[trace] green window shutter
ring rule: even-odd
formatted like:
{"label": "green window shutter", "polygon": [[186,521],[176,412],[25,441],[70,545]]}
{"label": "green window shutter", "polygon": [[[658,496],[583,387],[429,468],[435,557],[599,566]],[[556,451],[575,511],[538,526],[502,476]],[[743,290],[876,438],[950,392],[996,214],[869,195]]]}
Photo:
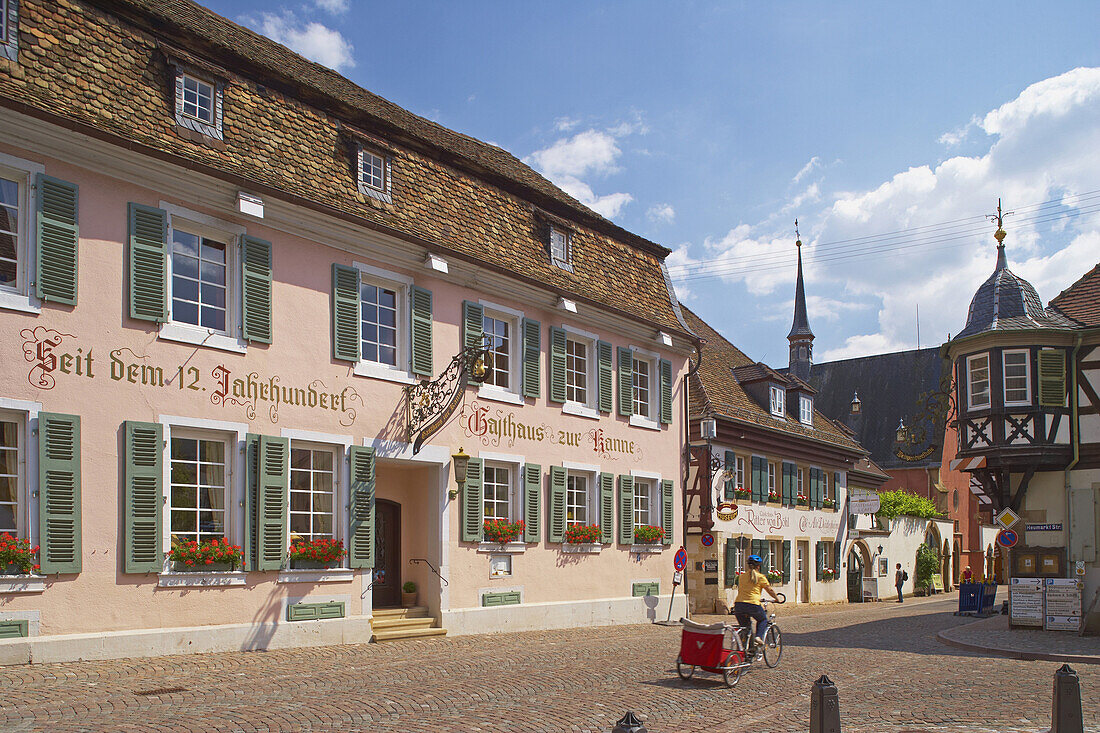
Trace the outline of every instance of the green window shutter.
{"label": "green window shutter", "polygon": [[477,348],[482,346],[484,342],[483,335],[483,328],[484,308],[480,303],[469,301],[463,301],[463,309],[462,336],[464,348]]}
{"label": "green window shutter", "polygon": [[782,462],[782,483],[781,504],[785,506],[790,506],[796,504],[797,486],[797,468],[796,464],[788,462]]}
{"label": "green window shutter", "polygon": [[428,377],[433,377],[433,314],[432,291],[413,285],[410,294],[411,305],[410,309],[411,355],[411,371],[416,375]]}
{"label": "green window shutter", "polygon": [[824,547],[822,542],[818,541],[815,545],[816,563],[816,581],[823,581],[824,557]]}
{"label": "green window shutter", "polygon": [[35,283],[37,298],[75,306],[77,298],[78,245],[78,186],[40,173],[36,177],[37,203],[37,250]]}
{"label": "green window shutter", "polygon": [[129,249],[128,253],[129,309],[131,319],[154,321],[160,323],[167,321],[168,314],[167,299],[167,261],[168,255],[167,232],[167,212],[161,209],[130,202],[128,206],[128,227]]}
{"label": "green window shutter", "polygon": [[125,457],[124,479],[125,485],[124,508],[125,517],[124,538],[125,548],[124,573],[160,572],[163,566],[163,553],[161,547],[161,517],[163,501],[163,427],[158,423],[128,421],[124,423]]}
{"label": "green window shutter", "polygon": [[782,556],[780,568],[783,575],[783,583],[789,583],[791,576],[791,541],[787,540],[784,540],[782,546]]}
{"label": "green window shutter", "polygon": [[822,469],[817,469],[817,476],[815,490],[815,494],[813,506],[820,509],[823,505],[825,473]]}
{"label": "green window shutter", "polygon": [[618,415],[630,417],[633,413],[633,353],[629,348],[618,347],[617,351],[618,361]]}
{"label": "green window shutter", "polygon": [[833,489],[830,497],[835,501],[834,506],[839,507],[840,499],[841,499],[840,490],[842,482],[840,472],[834,472],[833,477]]}
{"label": "green window shutter", "polygon": [[273,320],[272,315],[272,244],[265,240],[245,235],[241,239],[242,285],[242,332],[244,339],[251,342],[272,343]]}
{"label": "green window shutter", "polygon": [[761,552],[761,541],[753,538],[750,542],[750,555],[756,555],[762,557]]}
{"label": "green window shutter", "polygon": [[541,344],[541,327],[540,322],[532,319],[524,318],[521,325],[523,340],[522,389],[523,397],[539,398],[541,378],[540,362]]}
{"label": "green window shutter", "polygon": [[734,587],[737,581],[736,572],[736,563],[737,541],[735,538],[727,538],[725,545],[724,582],[725,587]]}
{"label": "green window shutter", "polygon": [[246,527],[243,546],[244,562],[244,569],[249,570],[256,568],[256,554],[258,526],[258,515],[259,469],[259,442],[260,438],[259,434],[247,433],[245,441],[246,469],[245,514]]}
{"label": "green window shutter", "polygon": [[338,360],[357,362],[361,359],[361,326],[360,277],[358,269],[334,263],[332,268],[333,290],[333,357]]}
{"label": "green window shutter", "polygon": [[832,541],[832,568],[834,571],[834,578],[839,577],[840,561],[840,544]]}
{"label": "green window shutter", "polygon": [[762,501],[766,500],[767,494],[767,462],[765,458],[753,455],[752,459],[751,498],[755,501]]}
{"label": "green window shutter", "polygon": [[629,545],[634,543],[634,488],[633,477],[629,475],[619,475],[619,543]]}
{"label": "green window shutter", "polygon": [[542,483],[541,465],[529,463],[524,466],[523,472],[524,478],[524,519],[525,523],[524,536],[524,541],[530,543],[538,543],[541,533],[541,505]]}
{"label": "green window shutter", "polygon": [[1038,369],[1039,387],[1038,391],[1039,405],[1043,407],[1061,407],[1065,406],[1066,384],[1066,374],[1065,351],[1053,349],[1041,349],[1038,353]]}
{"label": "green window shutter", "polygon": [[671,546],[674,527],[674,481],[667,479],[661,480],[661,500],[662,504],[661,513],[661,520],[664,533],[663,544]]}
{"label": "green window shutter", "polygon": [[660,394],[660,410],[659,421],[663,424],[671,424],[673,419],[672,410],[672,374],[671,361],[662,359],[659,362]]}
{"label": "green window shutter", "polygon": [[280,437],[260,436],[259,445],[259,471],[257,556],[256,570],[280,570],[285,563],[287,548],[286,534],[289,476],[289,439]]}
{"label": "green window shutter", "polygon": [[549,362],[549,401],[563,403],[566,399],[566,332],[562,328],[550,327],[549,332],[550,347]]}
{"label": "green window shutter", "polygon": [[352,446],[349,452],[351,483],[349,499],[350,507],[350,523],[348,557],[350,568],[365,569],[373,568],[375,563],[375,448]]}
{"label": "green window shutter", "polygon": [[724,494],[724,498],[728,500],[734,500],[736,497],[735,488],[736,490],[736,454],[732,451],[726,450],[724,456],[725,469],[730,477],[725,483]]}
{"label": "green window shutter", "polygon": [[[597,341],[598,408],[600,412],[608,413],[612,411],[613,396],[612,377],[612,348],[610,343],[602,341]],[[622,376],[620,371],[620,390]]]}
{"label": "green window shutter", "polygon": [[600,540],[601,544],[612,544],[614,540],[614,516],[615,512],[614,491],[614,475],[610,473],[600,473],[599,478],[600,504],[600,527],[601,531]]}
{"label": "green window shutter", "polygon": [[39,499],[40,569],[43,574],[76,573],[81,572],[81,514],[80,421],[79,416],[44,412],[39,414]]}
{"label": "green window shutter", "polygon": [[29,624],[28,620],[10,619],[0,621],[0,639],[19,638],[24,638],[29,636]]}
{"label": "green window shutter", "polygon": [[466,474],[466,479],[462,492],[461,510],[462,542],[480,542],[483,536],[483,461],[479,458],[471,458],[468,462]]}
{"label": "green window shutter", "polygon": [[548,531],[548,543],[560,543],[564,542],[566,526],[565,501],[566,495],[566,469],[561,466],[550,466],[550,485],[547,517]]}

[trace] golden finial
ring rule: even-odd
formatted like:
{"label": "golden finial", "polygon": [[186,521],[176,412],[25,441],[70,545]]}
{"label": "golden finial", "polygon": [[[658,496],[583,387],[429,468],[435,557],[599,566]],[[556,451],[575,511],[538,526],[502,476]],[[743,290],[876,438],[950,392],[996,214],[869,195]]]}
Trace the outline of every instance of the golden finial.
{"label": "golden finial", "polygon": [[997,229],[994,236],[998,243],[998,246],[1003,246],[1003,241],[1006,237],[1006,233],[1003,229],[1003,217],[1011,215],[1015,213],[1012,211],[1006,212],[1002,212],[1001,199],[998,197],[998,206],[996,214],[986,215],[989,220],[997,225]]}
{"label": "golden finial", "polygon": [[794,222],[796,231],[796,247],[801,247],[802,245],[800,238],[798,227],[798,221],[796,218]]}

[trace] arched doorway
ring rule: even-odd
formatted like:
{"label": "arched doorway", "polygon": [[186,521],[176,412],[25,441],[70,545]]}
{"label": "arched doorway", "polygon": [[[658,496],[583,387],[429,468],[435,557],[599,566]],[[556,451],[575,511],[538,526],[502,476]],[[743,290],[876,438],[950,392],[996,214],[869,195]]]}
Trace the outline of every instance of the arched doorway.
{"label": "arched doorway", "polygon": [[855,542],[850,548],[847,560],[847,594],[849,603],[858,603],[863,601],[863,579],[871,574],[871,565],[866,546],[861,542]]}

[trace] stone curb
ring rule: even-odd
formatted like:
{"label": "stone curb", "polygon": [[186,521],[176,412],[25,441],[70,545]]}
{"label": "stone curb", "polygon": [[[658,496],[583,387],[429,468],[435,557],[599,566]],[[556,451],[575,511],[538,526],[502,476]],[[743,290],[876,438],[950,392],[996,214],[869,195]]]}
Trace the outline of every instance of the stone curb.
{"label": "stone curb", "polygon": [[1028,661],[1048,661],[1084,664],[1100,664],[1100,655],[1081,655],[1032,652],[1000,647],[978,645],[960,641],[947,636],[947,632],[956,629],[964,629],[971,624],[967,624],[938,632],[937,639],[940,643],[969,651],[986,653],[1009,658]]}

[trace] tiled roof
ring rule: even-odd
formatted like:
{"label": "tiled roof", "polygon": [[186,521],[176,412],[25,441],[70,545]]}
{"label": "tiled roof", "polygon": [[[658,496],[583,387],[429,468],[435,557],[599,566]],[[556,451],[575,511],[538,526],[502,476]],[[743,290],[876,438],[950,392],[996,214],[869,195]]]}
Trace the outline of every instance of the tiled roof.
{"label": "tiled roof", "polygon": [[787,386],[787,377],[762,362],[757,362],[751,364],[733,367],[734,375],[739,384],[746,384],[757,381],[768,380],[776,382],[779,386]]}
{"label": "tiled roof", "polygon": [[957,337],[964,337],[989,331],[1008,330],[1022,330],[1040,328],[1072,328],[1076,325],[1058,313],[1044,309],[1040,298],[1032,285],[1009,270],[1004,246],[999,246],[997,263],[993,273],[979,288],[971,301],[966,325]]}
{"label": "tiled roof", "polygon": [[[21,0],[19,64],[0,62],[0,104],[48,118],[60,117],[88,128],[112,141],[150,151],[193,169],[254,183],[261,193],[275,192],[456,255],[496,267],[677,333],[683,331],[661,267],[668,250],[625,230],[595,214],[504,150],[435,124],[361,88],[337,74],[188,0]],[[213,146],[177,130],[172,112],[171,75],[166,57],[177,49],[224,73],[224,145]],[[363,134],[381,142],[392,155],[392,205],[358,193],[352,170],[353,153]],[[537,214],[541,210],[573,223],[573,273],[551,265]]]}
{"label": "tiled roof", "polygon": [[1100,326],[1100,262],[1095,267],[1049,302],[1050,307],[1086,326]]}
{"label": "tiled roof", "polygon": [[748,367],[756,369],[762,367],[777,375],[782,382],[787,379],[762,363],[756,363],[688,308],[680,306],[690,329],[707,342],[702,350],[700,366],[692,378],[689,410],[694,416],[710,412],[734,420],[788,433],[794,436],[824,441],[862,454],[866,451],[840,427],[815,408],[812,428],[802,425],[796,417],[788,415],[778,419],[747,394],[733,372],[743,372]]}

